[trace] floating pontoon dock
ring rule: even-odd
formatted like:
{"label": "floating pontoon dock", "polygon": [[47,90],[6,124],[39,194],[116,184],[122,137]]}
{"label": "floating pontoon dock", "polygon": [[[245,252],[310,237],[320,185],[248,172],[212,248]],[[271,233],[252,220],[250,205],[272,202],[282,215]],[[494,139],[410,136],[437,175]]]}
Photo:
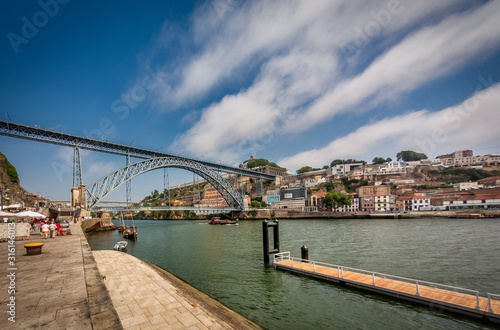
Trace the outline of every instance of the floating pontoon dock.
{"label": "floating pontoon dock", "polygon": [[273,266],[277,269],[281,269],[338,283],[342,285],[354,287],[394,297],[435,307],[439,306],[446,310],[491,321],[495,323],[500,323],[500,295],[489,294],[485,297],[481,297],[478,291],[434,283],[374,272],[291,257],[289,252],[275,253]]}

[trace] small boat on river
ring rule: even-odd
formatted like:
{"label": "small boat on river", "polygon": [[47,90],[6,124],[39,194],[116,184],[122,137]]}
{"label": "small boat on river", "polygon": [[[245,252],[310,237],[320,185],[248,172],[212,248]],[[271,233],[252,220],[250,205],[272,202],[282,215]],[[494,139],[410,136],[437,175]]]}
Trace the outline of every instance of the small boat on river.
{"label": "small boat on river", "polygon": [[128,227],[123,224],[124,228],[122,232],[123,237],[127,239],[132,239],[137,240],[137,228],[134,224],[133,220],[133,216],[130,212],[130,224]]}
{"label": "small boat on river", "polygon": [[216,225],[224,225],[237,224],[238,221],[228,220],[227,219],[223,220],[219,217],[213,217],[212,219],[207,221],[209,223],[207,224]]}
{"label": "small boat on river", "polygon": [[120,241],[116,243],[115,244],[113,248],[115,250],[119,251],[123,251],[127,248],[128,242],[126,241]]}

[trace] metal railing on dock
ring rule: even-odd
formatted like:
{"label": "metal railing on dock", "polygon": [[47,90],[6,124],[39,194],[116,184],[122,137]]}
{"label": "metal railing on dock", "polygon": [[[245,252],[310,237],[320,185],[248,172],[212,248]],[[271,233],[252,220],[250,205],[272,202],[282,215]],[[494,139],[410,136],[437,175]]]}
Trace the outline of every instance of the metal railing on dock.
{"label": "metal railing on dock", "polygon": [[452,286],[370,271],[298,258],[290,257],[290,251],[274,254],[274,267],[316,277],[389,295],[408,300],[429,304],[438,304],[446,307],[450,310],[460,312],[467,315],[487,317],[496,322],[500,322],[500,295],[487,293],[487,297],[481,297],[479,291]]}

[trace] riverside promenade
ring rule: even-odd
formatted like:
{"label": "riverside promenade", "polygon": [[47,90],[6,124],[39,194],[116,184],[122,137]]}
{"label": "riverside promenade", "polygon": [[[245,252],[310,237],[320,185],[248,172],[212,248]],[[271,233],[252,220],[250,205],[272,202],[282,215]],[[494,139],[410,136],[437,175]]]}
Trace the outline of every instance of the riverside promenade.
{"label": "riverside promenade", "polygon": [[[71,235],[59,236],[52,239],[44,239],[40,236],[39,231],[32,231],[29,239],[15,241],[15,259],[13,264],[9,264],[12,259],[8,260],[9,242],[0,243],[0,299],[1,303],[0,324],[0,329],[29,329],[34,328],[57,329],[122,329],[121,323],[113,306],[85,237],[82,232],[79,224],[70,224]],[[24,244],[35,242],[43,242],[42,254],[27,256]],[[15,311],[15,322],[8,320],[13,314],[8,312]],[[13,307],[8,305],[12,300],[16,303]],[[15,285],[15,293],[9,288]]]}
{"label": "riverside promenade", "polygon": [[[32,231],[29,239],[16,241],[12,248],[7,241],[0,244],[0,329],[29,329],[34,328],[57,329],[260,329],[258,326],[160,268],[140,260],[125,253],[113,251],[91,251],[79,223],[70,225],[71,235],[60,236],[53,239],[43,239],[38,232]],[[43,242],[42,254],[27,256],[24,244],[35,242]],[[15,249],[15,259],[9,259],[9,249]]]}

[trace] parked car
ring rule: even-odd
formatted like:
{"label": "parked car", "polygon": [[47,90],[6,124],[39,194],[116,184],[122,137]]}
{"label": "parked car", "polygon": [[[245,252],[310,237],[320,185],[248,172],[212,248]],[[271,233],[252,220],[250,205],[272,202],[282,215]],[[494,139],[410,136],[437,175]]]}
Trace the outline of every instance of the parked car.
{"label": "parked car", "polygon": [[66,220],[56,220],[55,223],[59,223],[61,227],[61,228],[66,229],[64,228],[69,228],[69,222]]}

